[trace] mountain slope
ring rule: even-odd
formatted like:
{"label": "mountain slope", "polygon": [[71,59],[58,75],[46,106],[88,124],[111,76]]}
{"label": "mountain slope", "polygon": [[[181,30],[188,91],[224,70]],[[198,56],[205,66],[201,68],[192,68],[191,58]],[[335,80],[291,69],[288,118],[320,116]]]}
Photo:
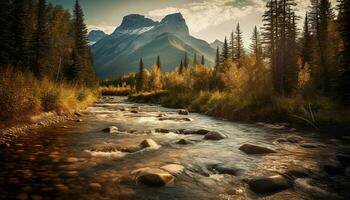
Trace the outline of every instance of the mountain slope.
{"label": "mountain slope", "polygon": [[175,69],[183,58],[185,53],[188,52],[189,63],[192,63],[193,57],[195,53],[199,56],[204,55],[206,59],[206,64],[212,65],[214,59],[215,51],[206,41],[197,39],[190,36],[188,28],[184,19],[180,13],[176,13],[167,16],[158,23],[141,15],[129,15],[124,17],[122,23],[111,35],[107,36],[92,46],[92,51],[94,58],[97,73],[100,78],[105,78],[123,74],[137,70],[139,58],[143,58],[145,64],[148,68],[155,63],[158,54],[161,59],[163,70],[169,71]]}
{"label": "mountain slope", "polygon": [[91,32],[90,30],[88,37],[90,47],[91,46],[96,43],[102,39],[107,36],[107,34],[100,30],[92,30]]}

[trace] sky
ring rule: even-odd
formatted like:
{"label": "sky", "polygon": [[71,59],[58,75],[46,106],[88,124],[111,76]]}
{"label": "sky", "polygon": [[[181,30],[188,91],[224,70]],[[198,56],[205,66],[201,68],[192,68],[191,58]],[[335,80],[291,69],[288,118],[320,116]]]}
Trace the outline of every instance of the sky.
{"label": "sky", "polygon": [[[184,16],[190,31],[191,35],[204,40],[208,42],[212,42],[217,39],[223,41],[224,37],[229,35],[239,22],[244,36],[244,41],[248,42],[251,36],[254,26],[262,26],[261,20],[267,0],[79,0],[83,9],[89,30],[99,29],[109,33],[113,32],[117,26],[121,23],[123,16],[130,14],[140,14],[152,19],[158,21],[168,14],[179,12]],[[295,0],[298,5],[298,16],[304,16],[309,4],[309,0]],[[62,5],[69,10],[73,7],[75,0],[48,0],[49,2]],[[336,0],[330,0],[335,5]]]}

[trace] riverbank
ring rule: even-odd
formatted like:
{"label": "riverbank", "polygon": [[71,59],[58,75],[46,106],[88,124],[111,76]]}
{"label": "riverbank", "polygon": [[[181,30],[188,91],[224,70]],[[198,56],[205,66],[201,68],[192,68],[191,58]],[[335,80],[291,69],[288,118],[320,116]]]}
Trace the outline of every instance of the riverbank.
{"label": "riverbank", "polygon": [[237,102],[237,98],[228,93],[222,92],[210,92],[188,93],[165,91],[153,92],[130,95],[129,100],[137,102],[143,102],[159,104],[166,107],[182,109],[187,109],[192,112],[196,112],[236,122],[253,123],[261,122],[270,123],[283,123],[288,122],[294,127],[305,129],[311,129],[330,134],[342,136],[348,134],[350,127],[349,109],[337,107],[326,99],[322,98],[313,99],[309,101],[301,98],[273,98],[268,102],[260,102],[254,105],[241,101]]}
{"label": "riverbank", "polygon": [[49,126],[55,123],[67,120],[74,119],[74,113],[86,108],[98,99],[99,94],[96,89],[60,81],[59,82],[50,80],[45,78],[41,79],[37,79],[32,73],[27,72],[23,72],[9,68],[0,71],[0,111],[1,109],[0,118],[0,144],[6,144],[14,138],[16,138],[30,130],[45,126]]}

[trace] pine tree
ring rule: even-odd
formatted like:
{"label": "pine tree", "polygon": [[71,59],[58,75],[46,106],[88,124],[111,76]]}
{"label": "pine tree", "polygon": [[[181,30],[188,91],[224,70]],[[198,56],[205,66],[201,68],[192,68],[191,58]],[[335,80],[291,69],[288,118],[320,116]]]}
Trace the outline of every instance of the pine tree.
{"label": "pine tree", "polygon": [[230,46],[229,50],[230,48],[231,57],[231,61],[234,62],[235,62],[235,43],[234,39],[235,40],[234,36],[234,32],[232,30],[230,40]]}
{"label": "pine tree", "polygon": [[46,0],[39,0],[38,2],[37,27],[36,31],[34,35],[34,61],[32,66],[32,70],[36,76],[42,78],[45,76],[49,76],[53,74],[53,70],[49,68],[48,60],[47,59],[47,55],[49,51],[49,38],[47,16],[46,9]]}
{"label": "pine tree", "polygon": [[229,60],[230,56],[229,52],[229,48],[228,44],[227,37],[225,37],[224,42],[222,49],[222,51],[220,55],[220,66],[225,66],[225,65]]}
{"label": "pine tree", "polygon": [[161,65],[160,56],[157,56],[157,66],[159,70],[161,69]]}
{"label": "pine tree", "polygon": [[183,73],[184,65],[183,66],[183,61],[181,60],[179,68],[179,74],[182,74]]}
{"label": "pine tree", "polygon": [[311,64],[312,60],[312,39],[309,28],[309,20],[307,12],[306,14],[304,24],[304,29],[302,41],[302,67],[304,67],[306,63]]}
{"label": "pine tree", "polygon": [[136,91],[139,92],[143,91],[144,83],[144,66],[142,58],[140,58],[139,67],[139,71],[137,76]]}
{"label": "pine tree", "polygon": [[27,2],[26,0],[14,0],[13,4],[14,4],[13,14],[14,18],[12,25],[13,32],[14,36],[15,58],[16,65],[22,67],[22,69],[27,67],[24,67],[29,64],[29,47],[28,47],[30,36],[28,32],[27,26],[26,22],[28,17]]}
{"label": "pine tree", "polygon": [[317,35],[317,39],[319,51],[319,63],[320,71],[317,78],[318,79],[320,80],[319,86],[320,92],[324,94],[325,95],[329,95],[329,94],[331,87],[330,83],[331,81],[329,75],[330,69],[329,69],[331,62],[330,64],[329,55],[329,47],[330,40],[328,32],[329,25],[329,21],[333,15],[331,7],[329,0],[320,0],[319,3],[319,10]]}
{"label": "pine tree", "polygon": [[220,56],[219,47],[217,47],[216,55],[215,62],[215,71],[218,71],[220,68]]}
{"label": "pine tree", "polygon": [[201,65],[203,65],[204,67],[205,63],[205,59],[203,54],[201,57]]}
{"label": "pine tree", "polygon": [[188,68],[188,59],[187,52],[185,52],[184,61],[184,67],[187,68]]}
{"label": "pine tree", "polygon": [[261,63],[263,59],[262,54],[262,50],[260,34],[256,26],[255,27],[253,33],[252,39],[252,43],[250,47],[250,49],[255,58],[255,62],[257,63]]}
{"label": "pine tree", "polygon": [[96,81],[95,71],[93,67],[93,63],[88,45],[87,30],[86,24],[84,22],[84,16],[82,8],[81,8],[78,0],[76,0],[74,11],[73,28],[74,28],[75,46],[73,72],[74,81],[90,86],[94,86]]}
{"label": "pine tree", "polygon": [[193,67],[197,65],[197,55],[198,54],[194,53],[193,66]]}
{"label": "pine tree", "polygon": [[339,3],[339,17],[340,31],[342,36],[343,44],[343,48],[341,52],[341,58],[340,56],[341,62],[340,61],[341,74],[340,79],[338,85],[338,93],[341,98],[342,102],[347,106],[349,101],[350,103],[350,1],[348,0],[340,0]]}
{"label": "pine tree", "polygon": [[245,53],[244,51],[243,42],[242,33],[240,29],[240,24],[238,24],[236,28],[236,33],[235,31],[236,37],[235,42],[236,40],[235,49],[235,60],[237,61],[239,69],[241,66],[242,68],[242,58],[243,58]]}
{"label": "pine tree", "polygon": [[3,0],[1,1],[0,2],[0,28],[1,26],[0,33],[0,66],[3,66],[7,64],[13,64],[15,57],[14,53],[15,53],[14,45],[15,41],[13,39],[13,32],[11,31],[13,20],[13,15],[12,17],[13,9],[13,8],[10,0]]}

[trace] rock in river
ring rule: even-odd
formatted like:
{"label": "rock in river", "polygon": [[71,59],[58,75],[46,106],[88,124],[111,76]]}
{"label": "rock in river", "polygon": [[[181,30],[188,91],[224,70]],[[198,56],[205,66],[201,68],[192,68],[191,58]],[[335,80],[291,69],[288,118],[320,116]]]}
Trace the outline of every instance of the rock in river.
{"label": "rock in river", "polygon": [[189,115],[189,111],[185,109],[181,109],[183,110],[180,110],[179,109],[178,114],[183,115]]}
{"label": "rock in river", "polygon": [[290,181],[288,179],[281,175],[275,175],[273,176],[263,177],[259,177],[251,179],[248,183],[250,189],[255,192],[261,194],[265,194],[277,192],[281,191],[288,188],[292,187],[292,185]]}
{"label": "rock in river", "polygon": [[218,132],[211,131],[211,132],[206,133],[204,137],[205,140],[221,140],[226,138],[226,135],[222,134]]}
{"label": "rock in river", "polygon": [[136,182],[139,184],[139,183],[154,187],[158,187],[163,186],[168,184],[173,183],[175,177],[168,172],[164,170],[155,168],[150,168],[146,167],[148,168],[144,168],[136,170],[131,173],[135,175]]}
{"label": "rock in river", "polygon": [[154,148],[159,147],[159,146],[154,140],[150,139],[147,139],[143,141],[140,143],[140,146],[143,148],[149,148],[147,147]]}
{"label": "rock in river", "polygon": [[238,149],[246,153],[247,154],[261,154],[276,153],[275,151],[266,147],[259,146],[250,144],[245,144],[243,145]]}
{"label": "rock in river", "polygon": [[179,144],[183,145],[194,144],[192,142],[185,139],[181,139],[176,143]]}
{"label": "rock in river", "polygon": [[170,130],[162,128],[159,128],[155,129],[155,132],[160,133],[167,133],[172,132]]}
{"label": "rock in river", "polygon": [[184,170],[184,166],[177,164],[167,164],[169,165],[165,165],[160,168],[161,169],[166,171],[172,174],[173,175],[177,175],[183,172]]}
{"label": "rock in river", "polygon": [[235,176],[238,176],[241,172],[242,170],[234,166],[229,165],[225,164],[216,164],[208,167],[209,170],[217,172],[219,174],[227,174]]}
{"label": "rock in river", "polygon": [[188,135],[192,134],[197,135],[205,135],[210,132],[209,130],[201,129],[186,129],[180,132],[183,133],[181,134]]}
{"label": "rock in river", "polygon": [[118,128],[114,126],[111,126],[102,130],[103,132],[112,133],[118,133]]}

